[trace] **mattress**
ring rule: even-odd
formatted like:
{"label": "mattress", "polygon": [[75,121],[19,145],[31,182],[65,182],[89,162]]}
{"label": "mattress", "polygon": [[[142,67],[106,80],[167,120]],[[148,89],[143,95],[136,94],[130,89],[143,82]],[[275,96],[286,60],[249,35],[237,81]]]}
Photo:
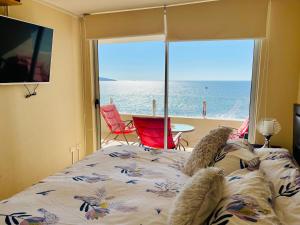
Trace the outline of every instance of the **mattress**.
{"label": "mattress", "polygon": [[189,153],[175,150],[161,151],[145,149],[139,147],[122,145],[107,148],[99,151],[89,156],[61,172],[49,177],[8,199],[0,202],[0,224],[19,224],[23,225],[32,224],[62,224],[66,225],[85,224],[133,225],[146,224],[166,224],[169,209],[175,197],[188,178],[180,169],[185,160],[189,157]]}

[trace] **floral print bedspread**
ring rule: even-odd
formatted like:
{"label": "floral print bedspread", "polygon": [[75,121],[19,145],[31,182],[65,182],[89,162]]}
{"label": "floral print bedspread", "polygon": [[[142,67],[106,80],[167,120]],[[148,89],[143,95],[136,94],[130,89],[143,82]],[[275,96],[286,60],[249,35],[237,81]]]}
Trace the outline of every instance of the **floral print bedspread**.
{"label": "floral print bedspread", "polygon": [[271,183],[273,187],[274,197],[274,208],[276,213],[284,225],[300,225],[300,171],[299,167],[291,155],[288,150],[284,149],[266,148],[264,149],[256,149],[256,154],[260,155],[261,162],[260,166],[260,170],[264,172],[267,178]]}
{"label": "floral print bedspread", "polygon": [[0,224],[13,225],[17,224],[26,225],[49,225],[53,224],[70,225],[92,224],[125,225],[166,224],[169,209],[175,196],[188,178],[180,170],[185,160],[189,157],[189,153],[172,150],[166,151],[145,149],[140,147],[122,145],[106,148],[91,155],[61,172],[47,178],[9,199],[0,202]]}

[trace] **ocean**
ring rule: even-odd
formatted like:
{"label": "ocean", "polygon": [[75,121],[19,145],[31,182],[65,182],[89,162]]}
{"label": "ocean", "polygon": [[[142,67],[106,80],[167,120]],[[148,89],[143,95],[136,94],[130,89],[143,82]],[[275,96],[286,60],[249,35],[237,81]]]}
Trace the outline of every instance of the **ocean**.
{"label": "ocean", "polygon": [[[169,116],[197,117],[202,117],[202,103],[205,99],[207,106],[207,112],[206,117],[211,118],[236,119],[246,119],[249,115],[249,110],[251,86],[251,81],[169,81]],[[164,109],[163,105],[164,99],[164,81],[100,81],[100,105],[108,104],[111,98],[116,105],[120,113],[129,114],[152,115],[152,102],[154,98],[157,104],[156,111],[156,115],[163,115]]]}

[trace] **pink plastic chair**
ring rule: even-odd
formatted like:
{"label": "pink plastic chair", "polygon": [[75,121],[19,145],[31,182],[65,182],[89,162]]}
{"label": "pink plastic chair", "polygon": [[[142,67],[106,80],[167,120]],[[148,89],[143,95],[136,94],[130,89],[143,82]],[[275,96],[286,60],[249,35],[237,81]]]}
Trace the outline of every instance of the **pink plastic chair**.
{"label": "pink plastic chair", "polygon": [[247,118],[243,123],[240,128],[237,129],[236,132],[232,133],[229,138],[230,140],[234,140],[242,138],[244,138],[245,134],[247,134],[249,129],[249,118]]}
{"label": "pink plastic chair", "polygon": [[132,120],[127,121],[123,121],[115,105],[113,104],[107,104],[109,105],[104,105],[100,107],[100,111],[110,131],[110,133],[105,137],[103,142],[105,142],[108,137],[113,134],[115,134],[114,140],[115,140],[121,135],[123,136],[129,146],[129,144],[126,135],[129,134],[134,133],[136,130],[134,126],[133,125]]}
{"label": "pink plastic chair", "polygon": [[[145,146],[151,148],[160,149],[164,148],[164,118],[160,118],[156,117],[157,118],[149,117],[139,117],[133,116],[133,121],[136,128],[137,133],[140,139],[140,143]],[[168,118],[168,149],[173,149],[178,147],[180,142],[181,133],[176,134],[176,136],[172,137],[170,118]]]}

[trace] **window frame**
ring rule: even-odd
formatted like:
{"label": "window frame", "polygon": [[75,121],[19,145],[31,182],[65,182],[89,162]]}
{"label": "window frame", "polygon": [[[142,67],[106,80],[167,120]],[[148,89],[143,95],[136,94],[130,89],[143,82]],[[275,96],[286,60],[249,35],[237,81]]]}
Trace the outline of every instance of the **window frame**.
{"label": "window frame", "polygon": [[[169,115],[168,111],[169,95],[169,41],[162,40],[163,35],[157,35],[159,36],[139,37],[114,39],[96,40],[93,41],[93,55],[94,83],[94,93],[99,104],[95,101],[96,113],[96,133],[97,147],[101,149],[101,123],[100,110],[100,94],[99,73],[99,62],[98,47],[100,42],[105,43],[114,43],[127,42],[146,41],[153,40],[160,41],[164,41],[165,45],[165,58],[164,91],[164,131],[164,145],[166,150],[167,142],[167,136],[168,128],[167,123]],[[259,80],[260,68],[259,63],[261,59],[261,53],[262,39],[254,39],[253,60],[252,70],[251,87],[250,95],[249,116],[250,121],[249,128],[249,134],[248,139],[250,143],[254,143],[256,136],[256,128],[258,101],[258,96],[257,96],[259,85]]]}

